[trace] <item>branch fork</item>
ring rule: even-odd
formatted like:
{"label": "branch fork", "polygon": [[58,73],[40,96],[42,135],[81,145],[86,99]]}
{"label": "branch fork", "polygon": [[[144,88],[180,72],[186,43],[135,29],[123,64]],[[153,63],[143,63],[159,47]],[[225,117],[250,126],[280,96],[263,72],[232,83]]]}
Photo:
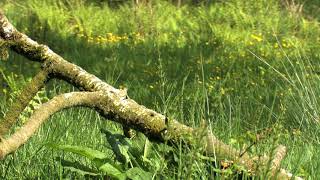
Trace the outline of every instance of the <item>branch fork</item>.
{"label": "branch fork", "polygon": [[[126,89],[117,89],[108,84],[74,64],[70,63],[54,52],[49,47],[37,43],[24,34],[20,33],[8,20],[0,9],[0,40],[8,42],[9,48],[14,51],[24,56],[29,60],[41,63],[41,70],[23,90],[20,95],[10,108],[3,120],[0,123],[0,159],[5,158],[9,154],[15,151],[26,142],[51,115],[63,109],[80,106],[91,108],[96,110],[105,118],[116,122],[122,124],[125,130],[134,129],[143,133],[151,140],[159,142],[164,142],[168,140],[174,143],[182,140],[191,145],[193,141],[186,137],[192,137],[197,134],[196,129],[184,125],[173,119],[169,119],[165,116],[143,106],[128,97]],[[39,90],[44,87],[47,82],[52,78],[62,79],[84,92],[73,92],[59,95],[41,105],[39,109],[35,110],[27,122],[21,128],[8,138],[4,138],[8,131],[16,122],[19,116]],[[238,163],[246,168],[250,172],[257,173],[255,161],[256,157],[252,157],[246,153],[239,157],[240,151],[224,143],[214,136],[210,130],[205,135],[201,145],[208,155],[230,160]],[[285,154],[285,147],[281,146],[276,152],[270,168],[271,176],[277,179],[291,179],[292,175],[285,170],[280,168],[280,163]],[[266,159],[262,159],[258,163],[264,165],[270,160]],[[300,179],[296,176],[295,179]]]}

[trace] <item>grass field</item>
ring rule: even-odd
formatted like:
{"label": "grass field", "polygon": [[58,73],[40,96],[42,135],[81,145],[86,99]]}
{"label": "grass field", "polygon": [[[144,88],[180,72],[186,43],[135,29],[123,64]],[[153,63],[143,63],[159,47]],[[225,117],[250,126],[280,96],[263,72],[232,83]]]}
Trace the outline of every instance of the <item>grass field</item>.
{"label": "grass field", "polygon": [[[298,176],[308,179],[318,179],[320,174],[320,109],[320,76],[320,28],[317,1],[309,1],[300,6],[299,1],[287,4],[285,0],[242,0],[214,1],[209,5],[184,5],[179,8],[165,1],[152,1],[151,5],[134,6],[129,3],[112,8],[103,3],[92,3],[81,0],[70,1],[64,0],[6,0],[0,2],[1,7],[14,25],[33,39],[48,46],[63,57],[118,88],[126,87],[131,98],[144,105],[176,119],[190,126],[199,127],[202,120],[206,121],[216,135],[225,142],[239,149],[243,149],[251,144],[254,135],[271,129],[271,134],[248,151],[256,155],[269,154],[276,145],[283,144],[288,148],[288,153],[281,166]],[[104,152],[113,156],[105,136],[100,130],[101,128],[120,133],[120,126],[99,117],[96,112],[81,108],[65,110],[53,116],[26,145],[0,163],[0,179],[35,179],[44,177],[48,179],[68,178],[72,179],[85,178],[81,173],[61,165],[62,160],[78,162],[87,167],[94,168],[90,161],[77,155],[48,147],[48,143],[83,146]],[[149,159],[153,166],[145,170],[151,173],[155,179],[212,179],[213,171],[217,178],[236,178],[231,172],[220,172],[216,164],[197,156],[197,149],[186,149],[182,147],[175,147],[169,151],[167,146],[151,143],[151,155]],[[1,81],[0,103],[2,116],[25,83],[29,81],[39,68],[39,64],[31,62],[12,52],[8,61],[0,61]],[[57,94],[70,91],[75,89],[60,81],[52,81],[36,98],[20,119],[19,124],[23,123],[36,106]],[[135,145],[143,149],[145,141],[142,135],[138,135]]]}

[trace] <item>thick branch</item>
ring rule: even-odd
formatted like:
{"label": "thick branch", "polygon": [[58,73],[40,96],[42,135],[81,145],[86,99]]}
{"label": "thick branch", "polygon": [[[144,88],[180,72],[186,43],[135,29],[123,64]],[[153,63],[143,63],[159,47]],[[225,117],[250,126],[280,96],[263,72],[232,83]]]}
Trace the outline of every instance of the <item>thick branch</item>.
{"label": "thick branch", "polygon": [[15,100],[15,101],[11,106],[6,114],[4,118],[0,123],[0,137],[5,135],[16,121],[21,113],[26,107],[28,104],[40,89],[44,87],[45,84],[48,80],[48,72],[44,70],[41,70],[26,86]]}
{"label": "thick branch", "polygon": [[[11,48],[18,53],[22,52],[29,60],[34,61],[41,62],[44,60],[42,54],[41,55],[41,50],[47,48],[47,46],[41,45],[29,38],[25,35],[17,31],[16,29],[8,20],[1,9],[0,10],[0,36],[3,40],[8,41],[12,41],[16,43],[10,43]],[[33,52],[28,50],[33,49]]]}
{"label": "thick branch", "polygon": [[[190,144],[192,144],[191,138],[197,134],[196,130],[180,123],[176,120],[170,119],[160,114],[137,103],[128,97],[125,91],[117,89],[102,81],[98,78],[72,63],[68,62],[52,51],[46,46],[40,45],[15,29],[6,18],[3,13],[0,13],[0,35],[2,39],[15,41],[11,47],[11,49],[33,61],[37,61],[42,63],[42,67],[51,71],[53,77],[62,79],[81,89],[88,91],[100,91],[103,95],[103,101],[98,101],[99,112],[105,117],[122,124],[124,126],[133,128],[140,131],[152,140],[156,140],[162,142],[168,140],[175,142],[182,140]],[[239,151],[217,139],[213,134],[208,133],[205,140],[202,144],[204,148],[207,148],[208,154],[213,154],[223,158],[234,160],[253,172],[255,171],[254,166],[257,163],[250,156],[246,154],[239,158]],[[283,170],[284,177],[290,178]],[[262,165],[267,164],[263,159]]]}
{"label": "thick branch", "polygon": [[4,139],[0,144],[0,159],[2,159],[8,154],[13,152],[26,142],[36,131],[44,121],[48,119],[52,115],[57,112],[63,109],[72,107],[77,106],[83,106],[96,107],[100,99],[101,101],[101,95],[97,92],[74,92],[72,93],[68,93],[54,97],[53,99],[41,105],[40,108],[36,110],[30,118],[20,129],[7,139]]}

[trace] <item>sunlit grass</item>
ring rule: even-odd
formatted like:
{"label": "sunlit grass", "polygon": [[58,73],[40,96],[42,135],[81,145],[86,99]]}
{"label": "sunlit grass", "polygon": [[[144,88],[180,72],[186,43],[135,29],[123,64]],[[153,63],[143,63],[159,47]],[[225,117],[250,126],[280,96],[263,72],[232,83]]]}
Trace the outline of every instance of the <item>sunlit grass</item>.
{"label": "sunlit grass", "polygon": [[[294,16],[275,0],[243,1],[237,0],[224,3],[217,3],[207,7],[194,7],[184,6],[180,9],[166,2],[157,2],[153,6],[136,8],[126,4],[117,9],[85,3],[79,0],[64,4],[60,1],[47,0],[43,1],[30,0],[26,1],[10,1],[3,6],[9,18],[18,29],[40,42],[48,45],[55,51],[70,61],[79,65],[100,78],[117,87],[126,87],[130,97],[140,103],[197,128],[204,119],[214,133],[225,142],[243,150],[253,142],[252,135],[258,134],[268,129],[273,129],[270,136],[253,147],[249,151],[257,155],[270,152],[274,145],[282,144],[288,147],[288,155],[283,162],[283,166],[296,174],[314,179],[320,174],[320,162],[317,157],[320,151],[319,102],[319,61],[319,28],[318,21],[306,18],[302,15]],[[100,131],[101,126],[120,132],[119,126],[105,121],[92,111],[83,109],[79,110],[72,109],[53,116],[29,142],[13,156],[9,156],[0,166],[0,178],[33,178],[51,175],[52,179],[79,175],[64,170],[54,158],[58,157],[79,161],[88,165],[86,160],[67,153],[55,151],[44,146],[48,142],[86,146],[102,151],[109,151],[105,146],[105,140]],[[155,173],[157,177],[180,179],[201,177],[205,179],[217,170],[217,164],[196,157],[197,149],[186,149],[175,146],[174,155],[155,148],[159,156],[153,160],[161,165]],[[4,78],[0,78],[2,84],[1,95],[1,110],[2,114],[10,103],[10,94],[15,93],[21,88],[21,83],[30,78],[39,67],[12,53],[8,62],[0,62],[5,77],[11,77],[16,85],[8,83]],[[70,86],[53,81],[43,98],[71,90]],[[23,73],[27,73],[21,78],[14,77]],[[51,91],[52,86],[57,89]]]}

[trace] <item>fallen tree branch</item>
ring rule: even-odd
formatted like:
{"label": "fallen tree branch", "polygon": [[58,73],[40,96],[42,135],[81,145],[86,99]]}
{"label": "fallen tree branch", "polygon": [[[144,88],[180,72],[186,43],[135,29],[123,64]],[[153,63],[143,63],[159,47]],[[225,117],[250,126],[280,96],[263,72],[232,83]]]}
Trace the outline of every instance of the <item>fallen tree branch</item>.
{"label": "fallen tree branch", "polygon": [[[30,60],[38,62],[42,64],[42,70],[47,72],[50,77],[64,80],[82,90],[90,92],[98,92],[101,94],[96,96],[104,95],[102,99],[98,100],[93,105],[86,101],[91,98],[79,100],[78,103],[70,105],[69,99],[63,96],[59,96],[50,101],[46,105],[41,107],[41,112],[51,108],[50,113],[45,116],[37,111],[37,114],[32,115],[29,121],[25,124],[23,128],[9,138],[0,143],[1,152],[3,157],[7,154],[13,151],[26,142],[41,124],[46,119],[53,113],[63,108],[76,105],[86,105],[95,106],[102,116],[113,121],[120,123],[125,127],[129,127],[144,133],[149,139],[160,142],[169,141],[173,143],[183,141],[191,145],[193,144],[192,138],[197,137],[198,133],[197,129],[189,127],[143,106],[137,103],[128,97],[126,90],[119,90],[104,82],[95,76],[86,72],[85,70],[65,60],[60,56],[55,53],[46,46],[39,44],[15,29],[2,12],[0,10],[0,38],[6,41],[10,41],[10,49],[24,56]],[[255,168],[257,163],[260,165],[265,166],[270,159],[263,159],[258,162],[254,161],[255,157],[251,157],[246,153],[239,158],[240,152],[234,148],[224,143],[217,138],[210,131],[205,134],[203,144],[202,142],[203,149],[206,149],[207,154],[213,156],[220,158],[233,160],[253,173],[257,173]],[[284,170],[280,170],[281,177],[288,179],[292,177]],[[57,100],[65,102],[58,106],[54,105]],[[276,162],[274,166],[279,166]]]}
{"label": "fallen tree branch", "polygon": [[[278,175],[278,178],[282,178],[283,180],[283,177],[281,177],[281,172],[280,168],[281,162],[285,156],[286,154],[286,147],[282,145],[280,145],[275,149],[274,153],[275,151],[273,158],[273,160],[271,162],[271,177],[277,177]],[[280,174],[279,172],[280,169]]]}
{"label": "fallen tree branch", "polygon": [[71,92],[73,93],[68,93],[60,95],[55,97],[51,100],[43,104],[34,112],[26,123],[16,132],[7,139],[3,139],[0,143],[0,159],[3,159],[6,155],[15,151],[22,145],[27,142],[27,141],[36,131],[45,120],[49,119],[50,116],[59,111],[63,109],[78,106],[85,106],[93,108],[97,106],[98,102],[103,98],[99,92]]}
{"label": "fallen tree branch", "polygon": [[0,138],[6,134],[7,134],[9,130],[15,123],[19,116],[25,108],[26,108],[28,104],[40,89],[43,88],[45,84],[48,80],[48,72],[43,70],[41,70],[26,86],[18,96],[15,100],[15,101],[10,107],[4,118],[0,123]]}

